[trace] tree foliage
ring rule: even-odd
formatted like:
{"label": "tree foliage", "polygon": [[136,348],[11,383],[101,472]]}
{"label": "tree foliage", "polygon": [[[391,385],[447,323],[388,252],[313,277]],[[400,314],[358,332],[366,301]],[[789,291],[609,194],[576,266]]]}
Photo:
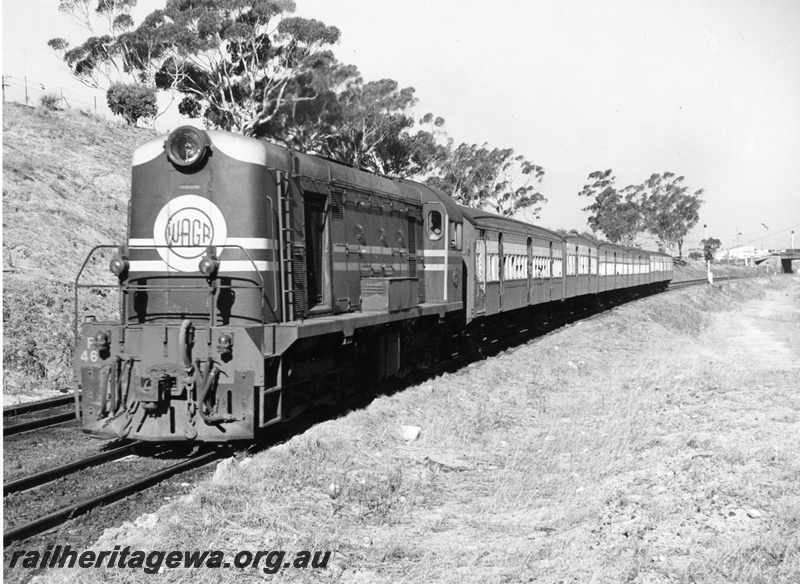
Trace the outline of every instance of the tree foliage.
{"label": "tree foliage", "polygon": [[617,178],[612,174],[613,170],[609,169],[605,171],[595,171],[588,176],[593,182],[584,186],[579,196],[594,197],[594,202],[582,210],[591,212],[588,223],[593,233],[601,231],[609,241],[626,245],[634,245],[637,239],[644,230],[645,223],[642,208],[642,189],[631,184],[623,189],[617,189],[615,185]]}
{"label": "tree foliage", "polygon": [[125,80],[130,82],[144,80],[136,78],[135,73],[128,65],[130,58],[128,44],[120,40],[134,25],[130,12],[136,5],[136,0],[59,0],[59,10],[71,17],[74,22],[89,31],[91,36],[80,45],[70,48],[69,42],[62,38],[55,38],[48,41],[48,46],[66,63],[74,77],[86,85],[94,88],[105,89],[115,81]]}
{"label": "tree foliage", "polygon": [[305,87],[306,93],[291,90],[296,79],[317,69],[334,67],[335,61],[326,47],[339,41],[340,31],[317,20],[288,16],[296,9],[292,0],[169,0],[165,9],[152,12],[134,33],[142,50],[136,66],[141,72],[158,64],[155,80],[159,89],[175,89],[183,95],[179,110],[186,115],[205,117],[210,126],[259,136],[261,127],[271,122],[283,106],[315,99],[314,87]]}
{"label": "tree foliage", "polygon": [[72,48],[64,38],[51,39],[48,44],[66,63],[74,77],[90,87],[106,90],[106,99],[112,112],[122,116],[130,125],[135,125],[138,119],[157,116],[156,90],[154,86],[153,72],[136,67],[141,49],[132,42],[136,35],[130,32],[134,25],[131,11],[136,5],[136,0],[60,0],[59,10],[67,14],[77,23],[90,32],[91,36],[81,44]]}
{"label": "tree foliage", "polygon": [[388,79],[365,83],[354,83],[338,96],[338,115],[333,124],[334,131],[327,137],[324,149],[333,158],[356,167],[391,176],[410,176],[426,169],[426,155],[433,142],[428,140],[425,132],[410,133],[416,124],[411,109],[416,103],[415,90],[410,87],[400,89],[396,81]]}
{"label": "tree foliage", "polygon": [[135,126],[139,119],[154,117],[158,112],[157,107],[156,92],[154,88],[135,83],[131,84],[116,83],[111,85],[106,95],[108,105],[112,112],[123,117],[129,125]]}
{"label": "tree foliage", "polygon": [[[285,103],[314,99],[317,95],[288,92],[293,81],[313,69],[333,65],[334,59],[326,47],[337,42],[340,34],[338,29],[317,20],[291,16],[296,6],[292,0],[168,0],[165,7],[150,13],[136,29],[129,13],[137,0],[62,0],[59,8],[93,33],[84,43],[71,49],[64,39],[53,39],[48,43],[66,62],[74,76],[88,85],[100,88],[117,81],[136,81],[182,94],[179,112],[192,117],[204,116],[210,126],[253,135],[273,118]],[[104,34],[94,34],[97,17],[105,20]],[[93,18],[91,6],[96,6]]]}
{"label": "tree foliage", "polygon": [[48,44],[61,55],[75,76],[88,84],[114,86],[109,102],[130,121],[148,114],[144,110],[132,108],[143,104],[141,91],[135,100],[132,88],[121,91],[131,83],[145,84],[180,95],[179,112],[190,117],[204,117],[207,126],[269,139],[306,152],[316,153],[355,167],[393,177],[426,177],[466,204],[510,216],[524,211],[536,218],[546,198],[537,190],[545,170],[510,150],[463,144],[455,149],[442,128],[445,120],[430,113],[420,117],[414,110],[417,103],[414,87],[402,87],[392,79],[364,82],[356,67],[338,62],[329,48],[339,40],[340,30],[313,19],[294,17],[294,0],[168,0],[164,8],[152,12],[136,27],[130,15],[137,0],[61,0],[60,9],[89,30],[92,36],[72,50],[64,39],[54,39]]}
{"label": "tree foliage", "polygon": [[344,65],[331,59],[323,66],[314,67],[309,73],[300,76],[289,85],[287,93],[312,98],[285,102],[270,122],[260,128],[260,133],[296,149],[321,155],[351,166],[393,177],[402,178],[425,173],[443,150],[438,141],[445,120],[429,113],[416,120],[414,108],[417,102],[414,87],[400,88],[396,80],[386,79],[365,83],[355,66]]}
{"label": "tree foliage", "polygon": [[704,256],[707,261],[713,261],[716,251],[720,250],[721,244],[721,240],[714,238],[709,238],[701,240],[701,245],[703,245],[704,252]]}
{"label": "tree foliage", "polygon": [[594,202],[583,210],[591,213],[588,223],[593,232],[601,231],[609,241],[633,246],[641,236],[651,235],[662,249],[671,249],[676,245],[681,256],[684,238],[699,220],[699,209],[702,203],[702,189],[690,193],[684,182],[685,178],[670,172],[652,175],[642,183],[618,189],[613,171],[609,169],[605,171],[595,171],[588,176],[593,182],[584,186],[579,195],[593,198]]}
{"label": "tree foliage", "polygon": [[469,207],[485,209],[507,217],[526,211],[530,218],[538,218],[541,207],[547,200],[537,188],[543,180],[545,172],[543,168],[514,153],[513,149],[489,149],[487,145],[461,144],[455,148],[450,140],[445,154],[439,158],[427,183],[445,191],[458,202]]}
{"label": "tree foliage", "polygon": [[646,190],[643,200],[643,211],[645,224],[649,233],[654,236],[661,247],[665,249],[670,249],[677,245],[678,249],[678,257],[682,256],[683,241],[688,233],[699,221],[699,209],[702,203],[703,190],[699,189],[693,193],[689,193],[689,187],[683,184],[684,177],[665,171],[662,175],[654,174],[643,184]]}

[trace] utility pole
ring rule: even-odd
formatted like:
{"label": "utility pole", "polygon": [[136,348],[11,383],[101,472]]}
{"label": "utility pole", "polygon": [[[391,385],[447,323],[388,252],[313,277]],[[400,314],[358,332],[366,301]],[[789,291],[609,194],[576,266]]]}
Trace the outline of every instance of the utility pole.
{"label": "utility pole", "polygon": [[[713,275],[711,269],[711,260],[707,258],[707,278],[710,285],[713,285]],[[708,238],[707,233],[707,224],[704,224],[703,229],[704,227],[704,242],[707,242]],[[704,247],[708,244],[704,243]]]}
{"label": "utility pole", "polygon": [[794,229],[791,232],[791,249],[795,249]]}

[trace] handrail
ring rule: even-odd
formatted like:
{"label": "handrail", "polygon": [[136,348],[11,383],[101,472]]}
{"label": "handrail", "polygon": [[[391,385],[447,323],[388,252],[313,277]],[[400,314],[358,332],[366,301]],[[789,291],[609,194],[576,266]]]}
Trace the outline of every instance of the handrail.
{"label": "handrail", "polygon": [[[127,249],[154,249],[165,248],[170,249],[193,248],[199,247],[192,245],[171,246],[164,244],[138,244],[132,245],[102,244],[93,247],[86,256],[76,276],[74,286],[74,338],[77,343],[79,326],[78,320],[79,314],[79,289],[94,288],[116,288],[124,295],[131,291],[158,291],[175,289],[170,287],[147,285],[141,286],[127,284],[113,284],[81,283],[80,280],[92,256],[100,249],[115,249],[121,254]],[[275,311],[269,303],[265,293],[266,285],[262,274],[257,267],[250,253],[240,245],[223,244],[209,247],[237,249],[242,251],[258,276],[260,283],[252,280],[242,279],[253,284],[252,288],[261,290],[261,316],[263,322],[267,305],[275,317]],[[211,292],[222,289],[245,289],[250,287],[231,285],[221,285],[217,283],[215,287],[192,286],[182,287],[181,291],[194,292],[207,291]],[[125,304],[120,298],[121,319],[125,322],[123,311]],[[210,322],[214,323],[213,312],[214,306],[211,302]],[[196,277],[193,273],[185,275],[186,278]]]}

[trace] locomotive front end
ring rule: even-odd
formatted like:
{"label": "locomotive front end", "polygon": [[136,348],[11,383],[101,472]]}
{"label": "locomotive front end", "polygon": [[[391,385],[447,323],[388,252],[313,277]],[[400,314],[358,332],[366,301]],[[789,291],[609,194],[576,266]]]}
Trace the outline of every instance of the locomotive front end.
{"label": "locomotive front end", "polygon": [[123,437],[155,441],[183,440],[218,441],[254,438],[257,389],[263,385],[264,324],[276,320],[275,242],[274,207],[278,185],[276,176],[267,168],[268,144],[221,132],[207,132],[186,126],[138,148],[134,153],[127,242],[108,266],[119,282],[119,321],[99,322],[85,315],[78,305],[77,290],[93,287],[78,276],[76,283],[76,321],[81,320],[74,357],[76,380],[81,390],[80,415],[83,431],[101,438]]}

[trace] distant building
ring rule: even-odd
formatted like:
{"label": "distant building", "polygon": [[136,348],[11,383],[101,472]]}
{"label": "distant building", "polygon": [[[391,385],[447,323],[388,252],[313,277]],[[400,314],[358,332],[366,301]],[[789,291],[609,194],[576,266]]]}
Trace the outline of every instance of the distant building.
{"label": "distant building", "polygon": [[763,255],[763,251],[759,250],[753,246],[740,246],[737,247],[718,252],[717,258],[721,260],[744,260],[746,261],[757,256]]}

